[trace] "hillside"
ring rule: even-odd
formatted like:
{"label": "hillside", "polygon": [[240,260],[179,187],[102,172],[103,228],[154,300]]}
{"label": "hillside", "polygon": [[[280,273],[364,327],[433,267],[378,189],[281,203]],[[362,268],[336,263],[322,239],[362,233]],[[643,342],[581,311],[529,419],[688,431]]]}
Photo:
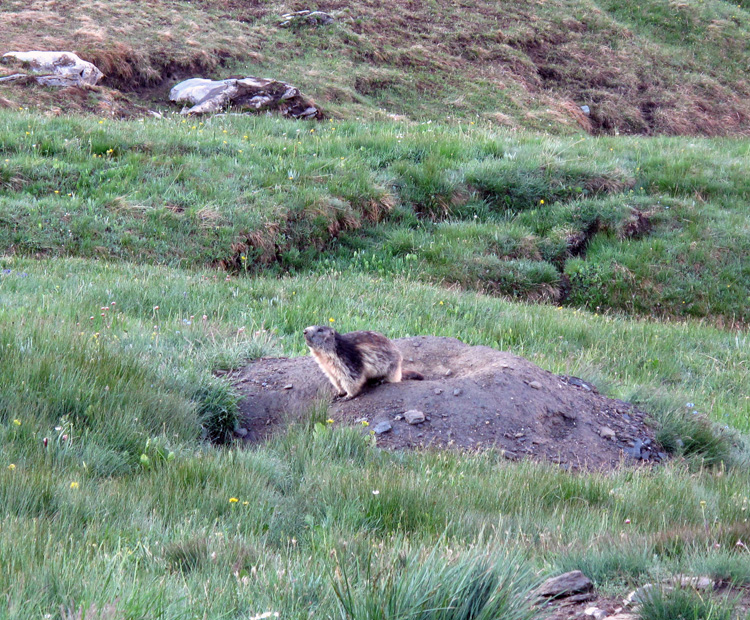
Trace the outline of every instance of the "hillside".
{"label": "hillside", "polygon": [[[107,73],[102,86],[58,89],[0,83],[0,394],[0,620],[311,620],[574,620],[653,620],[750,620],[750,85],[750,0],[579,0],[346,2],[67,0],[1,1],[0,49],[72,48]],[[165,102],[171,85],[187,76],[268,75],[295,84],[325,110],[322,121],[296,121],[270,113],[185,117]],[[369,386],[354,399],[331,401],[332,386],[310,356],[301,330],[322,324],[346,331],[374,329],[397,341],[407,367],[424,380]],[[593,583],[574,600],[534,602],[540,581],[568,571],[582,571]],[[279,15],[307,7],[330,11],[336,21],[328,26],[279,28]],[[652,584],[637,609],[622,602],[632,590]]]}
{"label": "hillside", "polygon": [[[119,89],[134,103],[164,104],[168,88],[180,79],[197,76],[224,77],[235,74],[267,76],[293,83],[315,99],[330,116],[377,119],[392,116],[435,121],[480,120],[507,127],[560,132],[715,135],[747,134],[750,127],[750,87],[746,75],[750,60],[750,12],[747,4],[717,0],[645,0],[637,5],[617,0],[590,0],[419,2],[332,1],[324,3],[238,1],[54,2],[8,0],[0,17],[0,50],[74,49],[105,72],[104,86]],[[71,106],[105,113],[132,114],[134,108],[103,87],[78,98],[73,93],[42,105]],[[287,11],[313,8],[329,11],[337,19],[333,25],[315,28],[279,28],[280,16]],[[41,96],[4,87],[6,105],[37,105]]]}

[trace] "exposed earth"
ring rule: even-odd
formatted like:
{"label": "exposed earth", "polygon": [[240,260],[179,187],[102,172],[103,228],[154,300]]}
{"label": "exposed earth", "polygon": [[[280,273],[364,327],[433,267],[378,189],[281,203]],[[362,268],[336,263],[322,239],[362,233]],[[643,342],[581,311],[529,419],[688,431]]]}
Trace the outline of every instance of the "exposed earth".
{"label": "exposed earth", "polygon": [[[465,450],[497,449],[510,460],[527,458],[550,461],[566,469],[610,469],[625,463],[657,462],[667,457],[656,441],[646,414],[627,402],[606,398],[580,379],[552,374],[518,356],[483,346],[470,346],[452,338],[421,336],[394,340],[404,357],[404,368],[422,373],[425,380],[367,386],[363,392],[352,400],[333,400],[328,414],[335,424],[358,425],[375,436],[378,446],[389,449],[437,447]],[[317,402],[334,399],[333,387],[310,356],[291,358],[263,358],[230,375],[242,395],[240,433],[246,442],[258,442],[292,422],[309,417]],[[424,413],[424,422],[413,424],[406,422],[413,410]]]}

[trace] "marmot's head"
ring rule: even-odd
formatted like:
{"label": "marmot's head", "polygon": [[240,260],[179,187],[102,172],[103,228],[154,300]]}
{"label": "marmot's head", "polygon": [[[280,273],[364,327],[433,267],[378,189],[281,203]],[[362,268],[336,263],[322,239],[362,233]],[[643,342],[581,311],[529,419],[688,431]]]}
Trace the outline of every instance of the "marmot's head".
{"label": "marmot's head", "polygon": [[303,331],[307,345],[313,349],[332,351],[335,349],[335,337],[336,333],[333,328],[326,326],[311,326],[304,329]]}

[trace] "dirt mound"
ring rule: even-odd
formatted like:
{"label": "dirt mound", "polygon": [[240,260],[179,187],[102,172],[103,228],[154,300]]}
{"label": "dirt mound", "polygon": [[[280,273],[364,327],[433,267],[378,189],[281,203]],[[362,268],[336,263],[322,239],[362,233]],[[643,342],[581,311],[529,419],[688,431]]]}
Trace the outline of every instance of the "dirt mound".
{"label": "dirt mound", "polygon": [[[368,386],[357,398],[333,401],[329,413],[334,423],[361,424],[366,432],[375,432],[378,446],[394,449],[428,447],[446,447],[466,450],[492,448],[501,450],[506,458],[548,460],[565,467],[603,469],[617,466],[625,460],[633,462],[658,461],[667,457],[656,444],[653,429],[645,423],[645,414],[626,402],[606,398],[578,378],[554,375],[517,356],[482,346],[469,346],[455,339],[425,336],[394,340],[404,357],[404,368],[421,372],[425,380]],[[285,424],[308,415],[316,399],[332,399],[334,390],[311,357],[259,359],[231,376],[242,395],[240,432],[248,442],[260,441]],[[403,413],[414,409],[425,413],[424,423],[408,424]]]}

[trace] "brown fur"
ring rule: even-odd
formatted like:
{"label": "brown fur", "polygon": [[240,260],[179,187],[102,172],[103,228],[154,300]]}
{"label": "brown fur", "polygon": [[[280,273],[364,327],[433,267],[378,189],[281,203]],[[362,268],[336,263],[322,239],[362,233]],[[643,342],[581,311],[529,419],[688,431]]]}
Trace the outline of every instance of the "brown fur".
{"label": "brown fur", "polygon": [[334,386],[340,396],[346,396],[349,400],[359,394],[368,380],[381,380],[387,382],[399,382],[403,379],[423,379],[422,375],[413,371],[402,372],[402,355],[393,343],[383,335],[373,331],[358,331],[342,334],[327,326],[310,326],[304,330],[305,339],[315,360]]}

